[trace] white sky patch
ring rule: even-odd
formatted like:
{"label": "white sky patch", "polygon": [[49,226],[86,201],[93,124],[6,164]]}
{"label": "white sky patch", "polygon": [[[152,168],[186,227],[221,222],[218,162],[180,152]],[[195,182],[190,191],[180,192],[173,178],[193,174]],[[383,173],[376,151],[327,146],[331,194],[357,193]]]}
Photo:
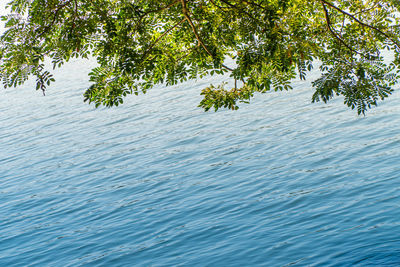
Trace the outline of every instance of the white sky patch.
{"label": "white sky patch", "polygon": [[[1,0],[0,1],[0,16],[5,15],[7,14],[6,10],[5,6],[6,8],[7,1]],[[0,33],[3,33],[4,29],[4,22],[2,21],[0,21]]]}

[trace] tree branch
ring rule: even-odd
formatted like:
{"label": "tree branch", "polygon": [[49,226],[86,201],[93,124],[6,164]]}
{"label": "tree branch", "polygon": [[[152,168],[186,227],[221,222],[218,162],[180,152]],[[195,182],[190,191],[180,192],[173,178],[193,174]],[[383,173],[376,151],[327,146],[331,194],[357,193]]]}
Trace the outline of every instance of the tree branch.
{"label": "tree branch", "polygon": [[56,8],[55,13],[53,19],[50,24],[46,26],[44,30],[36,37],[39,38],[45,34],[55,23],[56,20],[58,16],[58,12],[70,3],[73,0],[68,0],[68,1],[61,5],[57,6],[57,10]]}
{"label": "tree branch", "polygon": [[226,10],[223,9],[230,9],[234,7],[223,7],[216,4],[214,0],[210,0],[211,3],[215,6],[221,10],[225,12],[229,12]]}
{"label": "tree branch", "polygon": [[198,33],[196,28],[189,15],[189,12],[187,8],[186,1],[187,0],[181,0],[182,6],[182,12],[185,18],[188,22],[189,23],[196,38],[199,43],[210,56],[213,57],[213,55],[205,45]]}
{"label": "tree branch", "polygon": [[[194,24],[189,15],[189,12],[187,8],[186,0],[181,0],[182,6],[182,12],[185,17],[186,21],[189,23],[196,38],[199,44],[201,45],[208,55],[210,55],[213,59],[214,57],[214,56],[207,47],[204,43],[197,30]],[[221,66],[230,71],[232,71],[234,70],[230,68],[223,64],[221,64]]]}
{"label": "tree branch", "polygon": [[325,0],[319,0],[334,9],[345,15],[349,17],[361,25],[365,27],[367,27],[376,31],[390,40],[396,45],[400,48],[400,44],[386,33],[377,28],[373,26],[368,24],[361,21],[353,15],[341,9],[329,2]]}
{"label": "tree branch", "polygon": [[183,55],[176,59],[177,62],[178,60],[178,62],[191,54],[194,50],[198,48],[198,46],[195,46],[180,52],[181,54],[184,53]]}
{"label": "tree branch", "polygon": [[168,9],[173,6],[177,4],[180,0],[176,0],[174,1],[168,5],[164,7],[159,8],[154,10],[151,10],[143,12],[146,15],[152,13],[157,13],[165,10]]}
{"label": "tree branch", "polygon": [[[248,17],[257,22],[259,22],[261,21],[257,19],[248,12],[244,10],[242,9],[244,8],[240,8],[236,5],[232,4],[225,0],[219,0],[222,2],[226,4],[232,8],[234,8],[239,11],[247,15]],[[248,4],[250,4],[250,3],[246,1],[242,1]],[[257,5],[256,5],[257,7],[259,6]]]}
{"label": "tree branch", "polygon": [[264,11],[268,10],[266,8],[259,4],[253,2],[245,1],[247,0],[242,0],[243,2],[249,5],[252,5],[264,10]]}
{"label": "tree branch", "polygon": [[142,60],[144,60],[147,56],[147,55],[160,40],[167,35],[167,34],[178,26],[186,20],[185,18],[183,19],[167,30],[161,35],[156,39],[154,43],[150,45],[150,46],[144,54],[143,53]]}
{"label": "tree branch", "polygon": [[334,37],[348,49],[353,52],[364,56],[363,54],[355,50],[346,43],[336,32],[332,27],[328,11],[325,4],[325,1],[321,0],[320,0],[323,7],[324,12],[328,30],[329,30]]}
{"label": "tree branch", "polygon": [[381,5],[380,4],[378,0],[377,2],[374,3],[372,7],[368,8],[365,9],[355,13],[353,14],[356,15],[361,14],[374,9],[378,7],[377,6]]}

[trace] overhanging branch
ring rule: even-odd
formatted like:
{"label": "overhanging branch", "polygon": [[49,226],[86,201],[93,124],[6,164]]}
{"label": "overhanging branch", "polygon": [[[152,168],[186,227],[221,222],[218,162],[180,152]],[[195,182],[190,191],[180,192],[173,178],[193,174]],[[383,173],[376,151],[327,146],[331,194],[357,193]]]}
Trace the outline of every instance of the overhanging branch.
{"label": "overhanging branch", "polygon": [[321,0],[320,0],[322,4],[326,22],[327,23],[327,27],[328,29],[334,37],[348,49],[353,52],[355,53],[363,56],[366,57],[366,56],[359,52],[355,50],[346,43],[332,27],[328,11],[326,7],[325,1]]}
{"label": "overhanging branch", "polygon": [[349,17],[361,25],[365,27],[367,27],[373,30],[374,30],[387,38],[400,48],[400,44],[386,33],[379,29],[369,24],[363,22],[357,18],[353,15],[343,10],[329,2],[325,0],[319,0],[323,3],[327,5],[345,15]]}
{"label": "overhanging branch", "polygon": [[58,12],[66,6],[72,2],[72,0],[68,0],[68,1],[63,4],[62,4],[58,6],[57,7],[55,11],[54,16],[52,20],[49,25],[47,25],[44,29],[36,38],[39,38],[49,31],[51,28],[55,23],[58,16]]}
{"label": "overhanging branch", "polygon": [[147,56],[148,54],[159,41],[164,37],[171,31],[174,29],[186,20],[185,18],[183,19],[167,30],[161,35],[156,39],[154,43],[150,45],[150,46],[144,54],[143,53],[142,60],[144,60]]}
{"label": "overhanging branch", "polygon": [[[202,39],[198,33],[197,29],[190,17],[189,12],[187,8],[186,0],[181,0],[182,6],[182,12],[186,20],[189,24],[190,25],[195,36],[197,40],[200,45],[206,52],[209,55],[213,58],[214,58],[214,56],[207,47],[204,43]],[[234,70],[230,68],[223,64],[221,64],[221,66],[230,71],[232,71]]]}

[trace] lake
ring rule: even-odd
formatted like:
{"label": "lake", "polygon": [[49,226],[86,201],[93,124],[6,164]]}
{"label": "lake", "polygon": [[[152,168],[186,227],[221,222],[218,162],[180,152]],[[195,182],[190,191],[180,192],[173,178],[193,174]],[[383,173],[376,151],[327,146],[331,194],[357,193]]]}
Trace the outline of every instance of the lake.
{"label": "lake", "polygon": [[338,98],[327,104],[311,104],[312,89],[309,82],[294,82],[294,90],[257,95],[249,105],[242,104],[238,111],[205,112],[197,106],[201,99],[201,88],[229,79],[224,76],[204,79],[171,87],[156,87],[144,95],[128,97],[123,105],[116,108],[96,108],[83,102],[83,92],[88,85],[86,76],[93,62],[77,61],[56,72],[57,81],[44,97],[32,87],[32,81],[20,89],[0,90],[0,266],[348,266],[400,266],[400,93],[396,93],[364,116],[358,116]]}

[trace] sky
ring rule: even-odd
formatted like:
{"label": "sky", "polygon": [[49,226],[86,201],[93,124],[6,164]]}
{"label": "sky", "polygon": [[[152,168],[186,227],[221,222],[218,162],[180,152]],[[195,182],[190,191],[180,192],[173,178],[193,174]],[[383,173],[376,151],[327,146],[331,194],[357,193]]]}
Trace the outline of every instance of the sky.
{"label": "sky", "polygon": [[[5,5],[6,7],[6,2],[5,2],[2,0],[0,0],[0,15],[4,15],[6,14]],[[0,21],[0,33],[2,33],[4,29],[3,25],[4,25],[3,21]]]}

